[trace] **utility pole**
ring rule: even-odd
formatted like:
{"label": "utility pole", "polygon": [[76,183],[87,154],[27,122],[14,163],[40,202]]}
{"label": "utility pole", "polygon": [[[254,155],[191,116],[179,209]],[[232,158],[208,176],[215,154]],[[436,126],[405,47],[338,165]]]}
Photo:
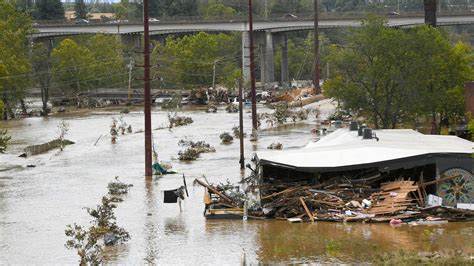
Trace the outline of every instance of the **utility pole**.
{"label": "utility pole", "polygon": [[320,64],[319,47],[319,30],[318,19],[319,21],[318,14],[318,1],[320,0],[314,0],[314,71],[313,84],[314,90],[316,94],[320,94],[321,90],[319,82],[320,78],[320,67],[319,62]]}
{"label": "utility pole", "polygon": [[152,150],[151,143],[152,145],[151,136],[151,106],[150,83],[150,50],[149,27],[149,21],[148,0],[143,0],[143,5],[144,39],[144,105],[145,127],[145,177],[152,177]]}
{"label": "utility pole", "polygon": [[243,122],[243,96],[242,85],[242,81],[240,78],[238,83],[239,89],[239,131],[240,151],[240,159],[239,161],[241,169],[245,169],[244,149]]}
{"label": "utility pole", "polygon": [[256,97],[256,89],[255,72],[254,55],[253,34],[252,1],[253,0],[249,0],[248,2],[249,22],[250,56],[250,68],[251,82],[251,86],[252,118],[252,139],[256,140],[257,136],[257,126],[258,128],[257,120]]}
{"label": "utility pole", "polygon": [[215,85],[216,71],[216,64],[218,61],[219,60],[214,60],[213,69],[213,75],[212,88],[215,89]]}
{"label": "utility pole", "polygon": [[128,89],[128,102],[131,103],[131,88],[132,74],[132,70],[134,62],[131,52],[130,54],[130,59],[128,67],[129,68],[129,72]]}

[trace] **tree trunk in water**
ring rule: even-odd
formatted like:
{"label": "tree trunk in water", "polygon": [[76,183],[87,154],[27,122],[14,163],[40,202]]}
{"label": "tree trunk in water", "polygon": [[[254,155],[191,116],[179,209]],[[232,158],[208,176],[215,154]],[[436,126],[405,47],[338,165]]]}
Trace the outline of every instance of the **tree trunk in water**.
{"label": "tree trunk in water", "polygon": [[431,129],[431,133],[432,135],[436,135],[440,134],[438,132],[438,126],[436,122],[436,113],[434,112],[432,112],[432,118]]}
{"label": "tree trunk in water", "polygon": [[27,113],[27,109],[24,99],[20,99],[20,102],[22,110],[23,115],[27,116],[25,115],[29,114]]}
{"label": "tree trunk in water", "polygon": [[42,104],[42,108],[43,110],[41,114],[43,116],[47,116],[49,112],[47,104],[49,100],[49,96],[48,89],[46,88],[42,88],[41,90]]}

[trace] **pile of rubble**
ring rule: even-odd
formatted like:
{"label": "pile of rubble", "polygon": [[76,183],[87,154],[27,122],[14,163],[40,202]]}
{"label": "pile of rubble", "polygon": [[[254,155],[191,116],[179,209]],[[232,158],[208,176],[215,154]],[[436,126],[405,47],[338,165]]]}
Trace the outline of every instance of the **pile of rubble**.
{"label": "pile of rubble", "polygon": [[[381,183],[379,188],[373,188],[363,183],[337,184],[325,182],[313,185],[309,185],[307,181],[284,183],[263,184],[254,186],[260,193],[260,203],[251,205],[248,210],[249,217],[271,218],[288,220],[292,222],[313,221],[317,220],[343,222],[389,222],[394,225],[404,222],[410,222],[414,224],[433,224],[451,221],[474,221],[474,211],[443,206],[429,206],[425,201],[423,186],[412,181],[402,179],[395,181]],[[208,185],[226,197],[225,201],[228,207],[233,202],[242,202],[242,196],[235,200],[226,187]],[[238,208],[240,203],[232,205]]]}

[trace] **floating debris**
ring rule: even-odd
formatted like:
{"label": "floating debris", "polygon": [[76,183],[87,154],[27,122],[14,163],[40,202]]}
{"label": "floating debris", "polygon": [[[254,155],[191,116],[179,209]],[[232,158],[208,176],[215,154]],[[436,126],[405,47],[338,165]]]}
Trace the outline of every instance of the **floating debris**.
{"label": "floating debris", "polygon": [[181,107],[182,105],[182,96],[180,93],[177,93],[173,94],[171,99],[163,101],[162,105],[161,106],[162,109],[176,109]]}
{"label": "floating debris", "polygon": [[209,105],[208,106],[206,110],[206,113],[217,113],[218,108],[217,107],[216,105],[211,104]]}
{"label": "floating debris", "polygon": [[63,147],[67,145],[75,144],[75,143],[69,140],[65,139],[61,140],[62,139],[56,139],[54,140],[53,140],[43,144],[27,146],[24,150],[24,154],[23,152],[19,157],[26,157],[43,153],[50,151],[50,150],[60,148],[62,144]]}
{"label": "floating debris", "polygon": [[283,149],[283,145],[282,144],[278,142],[275,142],[271,144],[267,147],[267,149],[276,150],[281,150]]}

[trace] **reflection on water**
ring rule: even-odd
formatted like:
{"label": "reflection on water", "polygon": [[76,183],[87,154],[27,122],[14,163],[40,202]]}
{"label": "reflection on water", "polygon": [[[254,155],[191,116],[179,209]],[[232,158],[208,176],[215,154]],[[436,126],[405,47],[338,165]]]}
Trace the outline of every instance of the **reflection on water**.
{"label": "reflection on water", "polygon": [[[7,153],[0,158],[0,264],[52,263],[73,264],[79,261],[75,252],[65,249],[64,226],[75,222],[87,226],[90,218],[82,208],[95,206],[106,192],[107,183],[119,175],[122,182],[134,184],[116,210],[117,223],[131,233],[131,241],[124,245],[105,248],[104,258],[107,263],[208,264],[240,264],[244,259],[249,264],[283,262],[366,262],[375,254],[401,249],[433,251],[438,250],[462,250],[467,253],[472,252],[474,239],[473,230],[474,223],[451,223],[440,226],[404,226],[393,228],[385,224],[340,224],[319,222],[315,224],[291,224],[285,221],[277,221],[205,220],[203,216],[203,188],[191,186],[194,178],[205,176],[211,182],[237,182],[250,173],[248,169],[241,172],[239,162],[239,140],[228,146],[220,143],[219,134],[238,125],[238,114],[229,114],[220,109],[216,115],[194,110],[186,112],[195,122],[189,126],[153,132],[155,146],[162,160],[171,162],[178,174],[147,180],[143,177],[143,134],[121,135],[114,146],[106,136],[93,146],[99,136],[107,134],[112,117],[120,117],[118,113],[107,112],[85,115],[68,114],[65,119],[70,125],[70,134],[66,137],[77,143],[66,147],[63,152],[56,151],[24,159],[17,157],[25,146],[49,141],[56,136],[61,117],[33,118],[0,123],[12,134],[12,144]],[[312,140],[311,123],[260,132],[258,142],[252,143],[245,137],[245,162],[249,164],[252,153],[265,149],[272,142],[281,142],[284,148],[302,146]],[[179,150],[178,141],[185,137],[191,140],[205,140],[217,149],[216,153],[204,154],[194,163],[181,163],[176,158]],[[177,204],[163,204],[163,191],[177,188],[183,184],[182,174],[186,175],[190,196],[182,204],[182,213]],[[143,114],[137,110],[123,117],[136,130],[143,128]],[[156,111],[152,115],[154,127],[167,122],[166,112]],[[250,116],[246,114],[243,119],[247,129],[251,128]],[[34,164],[36,168],[26,168],[27,164]]]}

